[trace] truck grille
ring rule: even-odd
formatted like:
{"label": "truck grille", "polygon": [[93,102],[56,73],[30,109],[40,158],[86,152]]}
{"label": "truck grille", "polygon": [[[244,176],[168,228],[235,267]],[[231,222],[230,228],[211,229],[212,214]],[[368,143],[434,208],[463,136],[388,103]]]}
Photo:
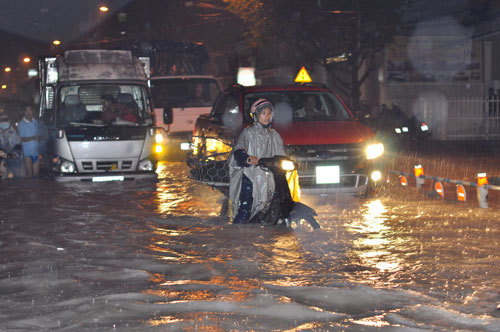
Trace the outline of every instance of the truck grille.
{"label": "truck grille", "polygon": [[92,171],[93,169],[93,163],[90,161],[85,161],[87,162],[82,162],[82,166],[83,170],[88,171]]}
{"label": "truck grille", "polygon": [[132,169],[133,161],[129,160],[122,161],[110,160],[111,161],[105,160],[107,161],[82,161],[81,164],[82,170],[85,172],[96,172],[117,171],[126,171]]}
{"label": "truck grille", "polygon": [[122,161],[122,170],[126,170],[130,169],[132,165],[132,161]]}
{"label": "truck grille", "polygon": [[118,161],[99,161],[97,162],[96,163],[96,169],[99,171],[104,171],[118,169]]}

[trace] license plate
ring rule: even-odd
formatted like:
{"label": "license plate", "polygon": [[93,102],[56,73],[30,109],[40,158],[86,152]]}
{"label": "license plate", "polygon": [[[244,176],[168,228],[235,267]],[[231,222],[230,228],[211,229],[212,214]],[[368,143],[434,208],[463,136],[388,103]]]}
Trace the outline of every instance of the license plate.
{"label": "license plate", "polygon": [[319,184],[325,184],[340,183],[340,167],[338,166],[316,166],[316,183]]}
{"label": "license plate", "polygon": [[99,177],[93,177],[92,180],[94,182],[100,182],[117,181],[124,181],[124,176],[103,176]]}

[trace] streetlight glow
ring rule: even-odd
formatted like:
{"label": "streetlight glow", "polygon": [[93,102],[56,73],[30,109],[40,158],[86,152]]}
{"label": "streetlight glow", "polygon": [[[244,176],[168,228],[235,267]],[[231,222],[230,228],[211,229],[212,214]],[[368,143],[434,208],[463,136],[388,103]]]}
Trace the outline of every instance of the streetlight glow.
{"label": "streetlight glow", "polygon": [[12,70],[11,67],[5,67],[4,70],[6,72],[10,72]]}
{"label": "streetlight glow", "polygon": [[1,85],[1,89],[5,90],[6,88],[7,90],[7,86],[8,85],[5,84]]}
{"label": "streetlight glow", "polygon": [[109,10],[110,9],[106,6],[102,6],[98,9],[102,12],[108,12]]}
{"label": "streetlight glow", "polygon": [[58,40],[54,40],[52,43],[55,45],[60,45],[61,43],[62,42]]}
{"label": "streetlight glow", "polygon": [[23,60],[24,63],[30,63],[31,61],[30,57],[24,57]]}

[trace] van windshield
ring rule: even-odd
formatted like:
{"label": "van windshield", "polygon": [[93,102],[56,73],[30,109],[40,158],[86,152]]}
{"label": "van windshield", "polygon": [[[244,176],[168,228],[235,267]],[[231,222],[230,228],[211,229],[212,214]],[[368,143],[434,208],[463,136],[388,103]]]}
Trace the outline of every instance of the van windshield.
{"label": "van windshield", "polygon": [[83,84],[62,87],[59,92],[57,110],[57,123],[64,126],[80,126],[84,125],[99,126],[147,125],[152,124],[151,108],[148,97],[146,88],[140,85],[120,84]]}
{"label": "van windshield", "polygon": [[163,78],[151,79],[151,89],[154,107],[163,108],[169,107],[174,108],[201,107],[211,107],[220,91],[220,86],[215,78]]}
{"label": "van windshield", "polygon": [[337,97],[330,92],[305,90],[293,91],[265,91],[254,93],[249,93],[245,95],[244,100],[245,114],[249,114],[251,104],[260,98],[264,98],[270,100],[274,107],[274,122],[287,122],[291,120],[295,122],[318,121],[347,121],[354,120],[345,107]]}

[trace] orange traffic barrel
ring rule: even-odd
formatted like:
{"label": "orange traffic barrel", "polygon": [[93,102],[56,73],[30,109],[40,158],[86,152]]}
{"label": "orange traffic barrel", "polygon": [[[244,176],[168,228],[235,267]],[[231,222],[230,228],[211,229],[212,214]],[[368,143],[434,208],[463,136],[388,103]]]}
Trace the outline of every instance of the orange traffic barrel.
{"label": "orange traffic barrel", "polygon": [[466,200],[466,191],[464,187],[464,186],[459,184],[456,189],[457,199],[458,201],[465,202]]}
{"label": "orange traffic barrel", "polygon": [[443,185],[440,181],[436,181],[438,182],[435,182],[434,187],[435,192],[441,197],[444,197],[444,189]]}
{"label": "orange traffic barrel", "polygon": [[406,187],[408,184],[407,178],[405,176],[401,176],[400,179],[401,186]]}

